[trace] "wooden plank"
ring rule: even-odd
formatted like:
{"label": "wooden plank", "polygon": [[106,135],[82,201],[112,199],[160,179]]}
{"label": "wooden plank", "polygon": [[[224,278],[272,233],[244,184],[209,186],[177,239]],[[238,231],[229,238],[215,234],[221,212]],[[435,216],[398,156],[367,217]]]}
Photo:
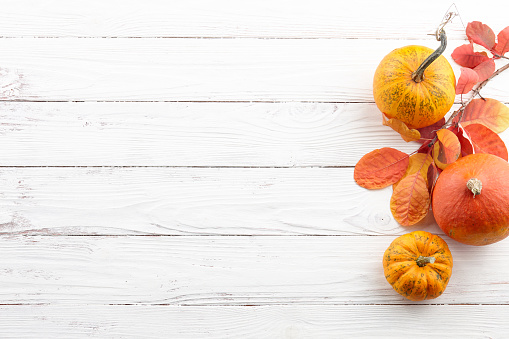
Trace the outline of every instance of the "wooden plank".
{"label": "wooden plank", "polygon": [[426,227],[436,230],[433,218],[429,217],[413,228],[403,228],[394,221],[389,206],[391,188],[380,190],[367,190],[360,187],[353,181],[353,168],[124,168],[43,168],[0,168],[0,233],[40,234],[51,235],[58,234],[75,235],[90,234],[119,235],[123,234],[268,235],[290,234],[295,235],[327,235],[402,234],[411,229]]}
{"label": "wooden plank", "polygon": [[83,338],[208,338],[212,339],[237,338],[328,338],[351,337],[374,338],[404,338],[424,336],[446,338],[504,338],[509,330],[506,319],[509,315],[506,307],[491,305],[375,305],[322,306],[306,305],[232,307],[192,307],[135,305],[131,306],[60,305],[36,306],[0,306],[0,314],[3,320],[0,324],[0,331],[3,336],[10,338]]}
{"label": "wooden plank", "polygon": [[[428,1],[417,9],[415,4],[394,0],[375,2],[366,0],[345,2],[318,0],[313,2],[260,0],[255,2],[219,0],[191,0],[179,2],[151,1],[106,1],[96,0],[71,2],[63,0],[52,1],[51,6],[37,0],[18,0],[3,4],[0,16],[0,31],[4,37],[58,37],[62,36],[105,37],[249,37],[280,38],[333,38],[422,39],[433,33],[451,4],[436,0]],[[493,15],[493,9],[500,3],[489,1],[480,7],[477,3],[459,0],[455,2],[461,16],[446,26],[450,39],[465,39],[464,27],[469,21],[478,20],[488,23],[497,32],[508,25],[502,16]]]}
{"label": "wooden plank", "polygon": [[[432,38],[424,40],[306,39],[85,39],[0,39],[0,66],[0,100],[69,101],[289,101],[354,102],[373,102],[372,93],[373,74],[380,60],[392,49],[410,44],[421,44],[436,48],[438,43]],[[506,101],[509,96],[509,77],[501,75],[482,91],[484,96]],[[446,55],[449,59],[454,48],[465,42],[457,40],[450,43]],[[453,63],[455,71],[459,74],[459,67]]]}
{"label": "wooden plank", "polygon": [[[136,103],[128,102],[114,103],[96,102],[76,103],[2,102],[0,106],[0,142],[2,146],[0,164],[4,166],[241,166],[267,167],[332,166],[354,166],[363,155],[377,148],[392,147],[408,153],[416,151],[421,144],[404,142],[398,134],[388,127],[382,126],[381,113],[374,104],[282,103]],[[500,134],[505,141],[509,143],[509,132]]]}
{"label": "wooden plank", "polygon": [[[409,304],[413,303],[396,293],[386,281],[382,269],[382,254],[396,236],[350,236],[328,237],[306,236],[205,236],[131,236],[110,237],[7,236],[0,236],[1,261],[0,304],[68,304],[72,305],[139,304],[222,306],[245,305],[332,305],[355,304]],[[506,241],[486,247],[475,247],[463,245],[446,238],[454,256],[453,274],[448,287],[441,297],[421,304],[509,304],[509,287],[505,262],[509,252]]]}
{"label": "wooden plank", "polygon": [[268,103],[126,103],[114,103],[96,102],[78,103],[2,102],[0,106],[0,142],[2,146],[0,165],[5,166],[279,166],[353,166],[366,153],[380,147],[394,147],[409,153],[414,151],[420,146],[416,143],[406,143],[392,129],[382,126],[381,114],[374,104]]}

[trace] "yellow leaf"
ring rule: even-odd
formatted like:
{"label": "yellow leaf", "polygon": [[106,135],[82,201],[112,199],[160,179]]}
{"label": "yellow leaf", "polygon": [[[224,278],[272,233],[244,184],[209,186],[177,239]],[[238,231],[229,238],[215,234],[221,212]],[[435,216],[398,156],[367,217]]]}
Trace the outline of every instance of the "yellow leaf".
{"label": "yellow leaf", "polygon": [[[429,154],[421,153],[417,153],[412,155],[411,155],[409,159],[409,163],[405,173],[402,178],[402,179],[408,176],[413,175],[418,172],[419,172],[422,177],[426,178],[427,183],[427,175],[429,167],[433,162],[433,158]],[[394,188],[398,184],[401,180],[394,184]]]}
{"label": "yellow leaf", "polygon": [[390,127],[401,135],[401,136],[406,142],[415,141],[419,140],[421,136],[419,131],[415,129],[409,129],[407,125],[403,122],[399,120],[393,118],[386,120],[385,115],[383,115],[384,119],[383,121],[383,125],[388,126]]}

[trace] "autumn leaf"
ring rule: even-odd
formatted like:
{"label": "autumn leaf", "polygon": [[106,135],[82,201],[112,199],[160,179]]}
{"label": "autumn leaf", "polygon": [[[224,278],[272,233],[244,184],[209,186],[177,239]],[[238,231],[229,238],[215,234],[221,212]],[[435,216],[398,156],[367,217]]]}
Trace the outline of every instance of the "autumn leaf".
{"label": "autumn leaf", "polygon": [[409,163],[405,172],[402,178],[396,183],[392,186],[394,187],[400,183],[405,177],[413,175],[418,172],[424,177],[428,176],[427,175],[428,168],[433,161],[432,157],[428,154],[422,153],[417,153],[412,155],[411,155],[409,159]]}
{"label": "autumn leaf", "polygon": [[460,155],[461,151],[461,145],[459,141],[457,136],[451,131],[446,129],[442,129],[437,132],[439,150],[437,154],[435,154],[437,159],[444,164],[449,164],[457,160]]}
{"label": "autumn leaf", "polygon": [[489,128],[496,133],[500,133],[509,127],[509,108],[496,99],[484,98],[486,99],[473,99],[466,107],[461,118],[461,123],[464,127],[471,124],[479,123]]}
{"label": "autumn leaf", "polygon": [[461,152],[462,156],[468,155],[474,153],[474,146],[468,134],[465,130],[463,126],[459,125],[458,131],[456,134],[460,143],[461,147]]}
{"label": "autumn leaf", "polygon": [[406,142],[415,141],[419,140],[421,136],[418,130],[414,129],[409,129],[407,125],[403,122],[399,120],[393,118],[386,120],[384,117],[383,125],[388,126],[390,127],[401,135],[401,136]]}
{"label": "autumn leaf", "polygon": [[438,170],[434,163],[432,162],[430,166],[428,167],[427,176],[427,185],[428,191],[430,194],[431,195],[436,181],[438,177]]}
{"label": "autumn leaf", "polygon": [[467,24],[466,33],[467,36],[470,41],[485,47],[490,50],[495,46],[495,35],[492,29],[488,26],[478,21],[474,21]]}
{"label": "autumn leaf", "polygon": [[464,129],[468,134],[473,145],[473,151],[476,153],[487,153],[496,155],[502,158],[507,161],[508,159],[508,151],[503,140],[499,136],[499,135],[487,127],[483,125],[479,124],[470,124],[472,125],[465,126]]}
{"label": "autumn leaf", "polygon": [[354,171],[354,179],[358,185],[368,189],[377,189],[389,186],[400,180],[404,174],[409,163],[409,155],[393,148],[386,147],[369,152],[360,159],[356,165]]}
{"label": "autumn leaf", "polygon": [[445,123],[445,118],[442,118],[442,119],[435,123],[429,126],[418,129],[419,133],[420,133],[421,137],[419,141],[423,142],[429,140],[433,139],[436,135],[436,133]]}
{"label": "autumn leaf", "polygon": [[473,89],[474,85],[478,83],[479,79],[478,73],[469,68],[463,67],[461,69],[461,74],[458,80],[456,87],[456,94],[465,94],[469,92]]}
{"label": "autumn leaf", "polygon": [[477,66],[473,69],[476,72],[478,76],[478,82],[481,82],[489,78],[495,71],[496,67],[495,62],[492,58],[483,62]]}
{"label": "autumn leaf", "polygon": [[429,211],[430,203],[430,196],[425,178],[419,173],[405,177],[395,188],[391,197],[390,206],[392,214],[397,222],[404,226],[414,225],[425,217]]}
{"label": "autumn leaf", "polygon": [[497,43],[494,49],[494,51],[497,55],[502,56],[507,52],[509,51],[509,26],[505,28],[497,35]]}
{"label": "autumn leaf", "polygon": [[469,68],[474,68],[483,62],[490,59],[485,52],[475,52],[472,43],[466,44],[460,46],[455,49],[451,55],[455,62],[461,66]]}

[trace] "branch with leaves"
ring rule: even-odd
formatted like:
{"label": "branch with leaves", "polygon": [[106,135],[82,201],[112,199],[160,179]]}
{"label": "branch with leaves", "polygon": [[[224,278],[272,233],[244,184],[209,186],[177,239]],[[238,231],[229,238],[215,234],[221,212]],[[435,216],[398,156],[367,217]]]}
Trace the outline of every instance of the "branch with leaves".
{"label": "branch with leaves", "polygon": [[[505,144],[498,134],[509,128],[509,108],[498,100],[482,97],[480,92],[491,80],[509,68],[509,63],[496,70],[495,59],[509,59],[505,55],[509,50],[509,27],[504,28],[497,36],[490,27],[478,21],[467,24],[466,33],[469,43],[457,47],[452,54],[452,58],[461,68],[461,73],[456,85],[456,95],[461,95],[461,106],[445,118],[429,126],[421,128],[412,128],[403,122],[393,118],[389,119],[382,113],[383,123],[399,133],[406,142],[417,141],[422,145],[410,155],[393,148],[384,148],[375,150],[363,156],[355,166],[354,179],[361,186],[368,189],[379,189],[393,185],[393,191],[390,203],[391,211],[395,219],[403,226],[415,225],[429,213],[433,188],[440,172],[460,157],[476,153],[487,153],[496,155],[508,161],[508,152]],[[469,99],[463,101],[463,95],[470,93]]]}

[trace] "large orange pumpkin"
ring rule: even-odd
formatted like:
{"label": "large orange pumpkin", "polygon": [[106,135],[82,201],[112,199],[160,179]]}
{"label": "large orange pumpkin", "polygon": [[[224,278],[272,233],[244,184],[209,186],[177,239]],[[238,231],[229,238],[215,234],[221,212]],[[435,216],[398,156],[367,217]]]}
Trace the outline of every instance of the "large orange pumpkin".
{"label": "large orange pumpkin", "polygon": [[396,291],[408,299],[414,301],[418,301],[437,298],[443,293],[449,281],[452,272],[453,262],[452,256],[447,244],[443,239],[436,235],[423,231],[416,231],[401,236],[395,239],[386,250],[384,254],[383,261],[384,273],[387,280]]}
{"label": "large orange pumpkin", "polygon": [[452,238],[462,243],[472,245],[488,245],[499,241],[509,236],[509,163],[496,155],[478,153],[463,157],[451,164],[440,174],[434,189],[432,199],[432,209],[436,222],[445,233]]}
{"label": "large orange pumpkin", "polygon": [[455,77],[452,67],[442,54],[446,46],[446,37],[443,30],[440,36],[441,46],[435,51],[426,47],[413,45],[396,49],[386,55],[376,69],[373,82],[373,93],[375,102],[381,112],[390,118],[395,118],[405,123],[411,128],[421,128],[431,125],[444,117],[454,103],[455,95]]}

